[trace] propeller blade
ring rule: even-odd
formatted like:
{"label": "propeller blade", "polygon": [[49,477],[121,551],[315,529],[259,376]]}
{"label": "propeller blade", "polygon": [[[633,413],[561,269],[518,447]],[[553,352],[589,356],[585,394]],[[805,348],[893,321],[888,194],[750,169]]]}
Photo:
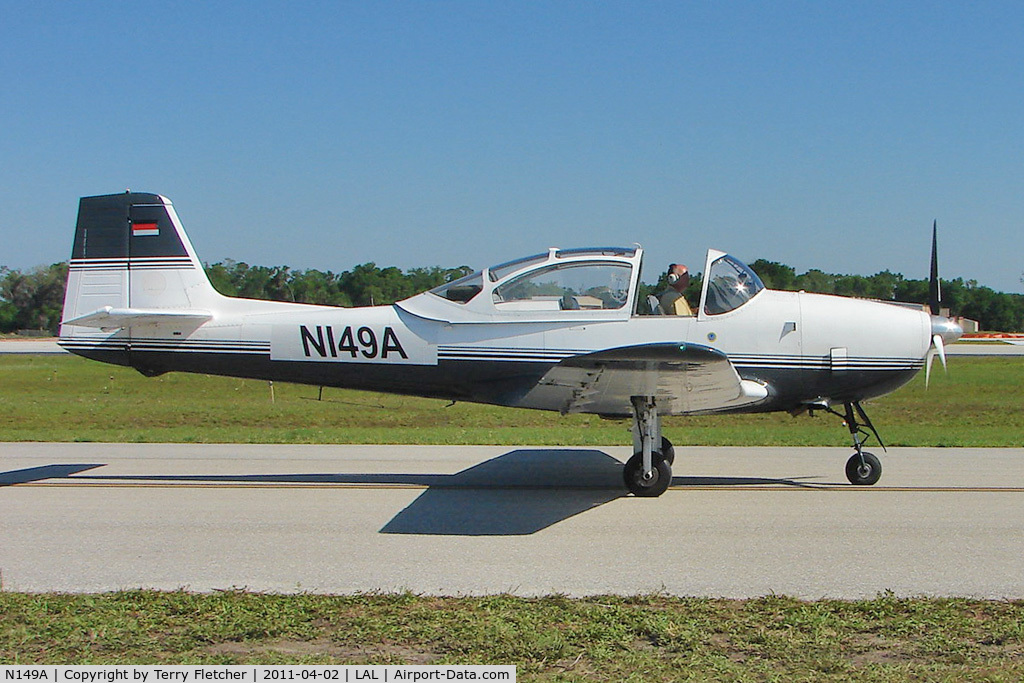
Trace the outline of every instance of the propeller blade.
{"label": "propeller blade", "polygon": [[962,336],[962,328],[954,321],[941,315],[941,289],[938,271],[937,240],[937,220],[933,220],[933,227],[930,274],[929,283],[929,299],[928,303],[932,316],[932,338],[926,356],[926,367],[925,386],[929,386],[932,363],[937,354],[942,362],[944,370],[948,371],[945,349],[945,342],[953,343]]}
{"label": "propeller blade", "polygon": [[926,377],[925,382],[926,390],[929,386],[932,363],[936,355],[938,355],[942,364],[944,371],[948,372],[948,368],[947,364],[943,338],[938,333],[932,336],[932,342],[926,356]]}
{"label": "propeller blade", "polygon": [[929,283],[929,307],[932,315],[939,315],[941,307],[941,292],[938,271],[937,240],[937,220],[933,220],[933,233],[931,257],[931,263]]}
{"label": "propeller blade", "polygon": [[942,364],[944,371],[948,371],[943,338],[938,334],[934,334],[932,341],[934,346]]}

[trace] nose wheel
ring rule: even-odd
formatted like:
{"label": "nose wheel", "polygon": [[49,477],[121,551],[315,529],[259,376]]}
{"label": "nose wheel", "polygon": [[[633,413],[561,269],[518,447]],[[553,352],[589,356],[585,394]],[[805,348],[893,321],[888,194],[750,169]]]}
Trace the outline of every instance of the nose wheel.
{"label": "nose wheel", "polygon": [[851,484],[866,486],[875,484],[880,479],[881,473],[881,465],[880,460],[870,452],[862,451],[852,455],[846,465],[846,476]]}
{"label": "nose wheel", "polygon": [[[882,470],[880,460],[873,454],[863,450],[863,443],[872,433],[885,451],[884,443],[859,402],[848,402],[844,404],[845,414],[840,413],[830,408],[824,408],[828,412],[842,418],[851,435],[855,452],[847,461],[845,472],[848,480],[851,484],[861,486],[873,485],[879,481]],[[862,427],[867,427],[871,432],[865,431]]]}

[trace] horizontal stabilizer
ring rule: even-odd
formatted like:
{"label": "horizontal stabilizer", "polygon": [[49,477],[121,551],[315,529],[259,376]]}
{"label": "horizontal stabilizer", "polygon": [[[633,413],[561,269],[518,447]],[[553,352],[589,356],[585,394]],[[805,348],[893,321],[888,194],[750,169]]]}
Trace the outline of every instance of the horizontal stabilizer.
{"label": "horizontal stabilizer", "polygon": [[212,313],[206,310],[192,309],[161,309],[115,308],[108,305],[88,314],[64,321],[63,325],[72,325],[110,330],[135,326],[150,325],[190,324],[197,326],[212,319]]}

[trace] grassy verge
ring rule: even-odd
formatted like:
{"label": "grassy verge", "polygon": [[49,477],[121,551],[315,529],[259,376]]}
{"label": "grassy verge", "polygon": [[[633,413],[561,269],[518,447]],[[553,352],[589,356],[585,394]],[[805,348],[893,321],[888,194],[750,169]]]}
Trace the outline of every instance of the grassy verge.
{"label": "grassy verge", "polygon": [[885,595],[869,601],[821,601],[810,603],[779,597],[742,601],[676,598],[662,596],[528,599],[503,595],[475,598],[432,598],[409,595],[289,596],[233,592],[202,594],[139,591],[97,595],[30,595],[0,592],[0,661],[7,663],[147,663],[152,664],[335,663],[416,664],[475,663],[516,664],[523,681],[599,680],[608,681],[728,680],[875,681],[933,680],[1014,681],[1024,679],[1024,603],[941,599],[900,599]]}
{"label": "grassy verge", "polygon": [[[609,445],[629,443],[628,423],[584,415],[560,416],[553,413],[464,404],[449,407],[442,401],[325,388],[322,401],[317,387],[283,384],[274,385],[274,402],[266,382],[174,373],[151,380],[125,368],[100,364],[73,356],[0,356],[0,441],[91,441],[130,442],[516,444]],[[939,372],[926,392],[922,376],[899,391],[871,403],[869,412],[889,445],[908,446],[1024,446],[1024,362],[1016,358],[956,358],[947,376]],[[827,416],[793,418],[784,414],[667,418],[665,432],[678,445],[845,445],[849,438],[837,419]]]}

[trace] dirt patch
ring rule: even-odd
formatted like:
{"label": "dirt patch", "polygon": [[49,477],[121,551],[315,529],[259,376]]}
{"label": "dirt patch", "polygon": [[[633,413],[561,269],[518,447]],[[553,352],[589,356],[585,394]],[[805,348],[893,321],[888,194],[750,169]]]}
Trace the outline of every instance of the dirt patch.
{"label": "dirt patch", "polygon": [[876,664],[895,664],[911,662],[913,658],[907,653],[899,649],[899,645],[879,636],[872,635],[861,637],[855,637],[850,640],[859,651],[850,657],[850,661],[853,665],[860,666]]}
{"label": "dirt patch", "polygon": [[729,660],[735,663],[745,663],[750,655],[746,651],[734,644],[732,640],[728,635],[720,633],[710,635],[709,644],[713,650],[725,655]]}

